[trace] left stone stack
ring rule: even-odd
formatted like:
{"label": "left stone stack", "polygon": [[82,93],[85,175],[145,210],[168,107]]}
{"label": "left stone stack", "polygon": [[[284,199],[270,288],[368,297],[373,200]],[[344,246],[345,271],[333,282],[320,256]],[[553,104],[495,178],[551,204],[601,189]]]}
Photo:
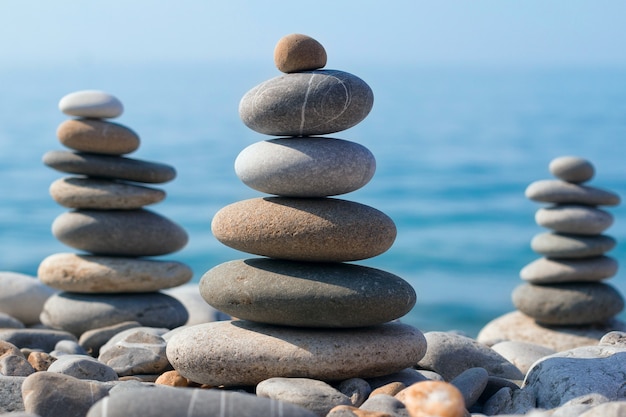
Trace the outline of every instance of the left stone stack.
{"label": "left stone stack", "polygon": [[49,151],[43,157],[44,164],[58,171],[74,174],[53,182],[49,192],[57,203],[72,210],[57,217],[52,226],[53,235],[65,245],[87,252],[83,254],[60,253],[49,256],[39,265],[38,276],[43,283],[62,291],[49,298],[41,314],[41,322],[48,326],[68,331],[78,336],[86,331],[127,321],[136,321],[145,326],[172,328],[185,324],[188,316],[186,309],[179,301],[158,291],[184,284],[192,278],[191,268],[179,262],[143,258],[164,255],[180,250],[186,245],[188,238],[184,229],[170,220],[144,208],[166,198],[163,190],[137,184],[141,183],[158,184],[175,179],[176,171],[172,166],[122,156],[139,149],[140,140],[135,131],[107,120],[122,115],[123,105],[116,97],[102,91],[84,90],[65,95],[58,104],[63,113],[77,117],[61,123],[57,131],[58,140],[72,151]]}

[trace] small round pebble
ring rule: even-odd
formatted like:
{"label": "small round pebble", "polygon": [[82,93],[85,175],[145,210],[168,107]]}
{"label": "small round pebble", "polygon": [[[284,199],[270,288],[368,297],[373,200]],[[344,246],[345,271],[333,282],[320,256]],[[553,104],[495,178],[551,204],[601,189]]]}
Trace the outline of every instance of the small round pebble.
{"label": "small round pebble", "polygon": [[137,150],[140,144],[139,136],[129,128],[119,124],[100,120],[88,119],[70,119],[60,124],[57,130],[57,137],[64,146],[79,151],[115,155],[127,154]]}
{"label": "small round pebble", "polygon": [[60,110],[67,115],[90,118],[115,118],[119,116],[123,113],[123,106],[119,99],[112,95],[103,91],[95,90],[82,90],[68,94],[60,99],[58,106]]}
{"label": "small round pebble", "polygon": [[300,34],[292,34],[284,36],[277,42],[274,52],[274,61],[276,66],[281,72],[288,73],[302,71],[319,69],[325,67],[327,60],[327,55],[323,46],[316,40],[306,35]]}
{"label": "small round pebble", "polygon": [[412,385],[406,389],[405,398],[405,404],[410,417],[430,417],[434,416],[443,417],[463,417],[466,411],[464,399],[460,391],[450,383],[438,381],[424,381]]}
{"label": "small round pebble", "polygon": [[564,156],[553,159],[548,166],[550,171],[556,177],[568,182],[575,183],[582,183],[590,180],[594,176],[595,170],[591,162],[583,158],[574,156]]}

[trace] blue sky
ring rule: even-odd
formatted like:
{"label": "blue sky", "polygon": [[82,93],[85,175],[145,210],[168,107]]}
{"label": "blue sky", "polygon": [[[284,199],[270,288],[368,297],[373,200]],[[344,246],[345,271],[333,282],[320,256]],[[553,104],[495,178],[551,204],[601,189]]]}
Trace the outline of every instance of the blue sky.
{"label": "blue sky", "polygon": [[64,65],[76,67],[115,63],[256,61],[271,59],[274,45],[281,36],[296,32],[308,34],[323,43],[329,55],[329,67],[341,67],[355,61],[375,64],[513,66],[616,66],[626,68],[626,1],[620,0],[435,0],[361,1],[319,0],[309,2],[264,0],[203,1],[199,0],[50,0],[18,1],[0,0],[0,49],[2,66]]}

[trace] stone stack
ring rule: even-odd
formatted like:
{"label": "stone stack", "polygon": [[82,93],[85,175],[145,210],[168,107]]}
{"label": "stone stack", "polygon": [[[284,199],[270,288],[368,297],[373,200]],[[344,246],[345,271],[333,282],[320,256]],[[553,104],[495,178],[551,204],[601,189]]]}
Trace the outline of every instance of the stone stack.
{"label": "stone stack", "polygon": [[[566,156],[553,159],[548,169],[557,179],[536,181],[528,186],[525,195],[531,200],[552,205],[538,209],[535,218],[537,224],[552,231],[536,235],[532,240],[531,248],[542,257],[525,266],[520,273],[520,278],[526,282],[514,290],[512,295],[513,303],[520,313],[534,321],[538,328],[554,329],[562,327],[572,335],[578,332],[590,336],[589,331],[599,330],[597,338],[617,325],[619,330],[623,324],[613,319],[624,307],[623,297],[614,287],[603,282],[616,274],[618,267],[617,260],[604,254],[615,247],[615,239],[602,233],[613,224],[613,215],[598,206],[614,206],[620,204],[620,197],[613,192],[586,185],[596,171],[590,161],[577,157]],[[488,325],[479,336],[484,338],[489,329]],[[590,343],[581,339],[582,344]]]}
{"label": "stone stack", "polygon": [[79,335],[88,330],[133,320],[148,326],[173,328],[184,324],[187,319],[187,311],[179,301],[157,291],[186,283],[192,276],[191,268],[179,262],[149,259],[144,257],[164,255],[177,251],[186,245],[188,238],[183,228],[170,220],[144,207],[164,200],[165,191],[137,183],[159,184],[172,180],[176,174],[175,169],[167,165],[123,156],[137,150],[141,142],[138,135],[128,127],[107,120],[122,115],[123,106],[116,97],[101,91],[84,90],[69,94],[61,99],[59,107],[63,113],[77,117],[62,122],[57,131],[58,140],[72,151],[50,151],[44,155],[43,162],[51,168],[74,175],[55,181],[49,189],[55,202],[72,210],[57,217],[52,226],[52,233],[61,242],[86,253],[60,253],[49,256],[39,265],[38,276],[42,282],[61,291],[48,299],[41,314],[42,324]]}
{"label": "stone stack", "polygon": [[227,262],[208,271],[200,281],[200,293],[208,303],[239,320],[200,324],[177,332],[168,342],[167,357],[178,372],[192,381],[212,385],[253,385],[272,377],[305,377],[327,381],[389,374],[417,364],[425,352],[425,339],[420,331],[410,326],[393,321],[407,313],[415,304],[416,294],[406,281],[388,272],[346,262],[371,258],[385,252],[395,240],[396,229],[392,220],[382,212],[363,204],[331,197],[356,190],[367,184],[375,172],[375,160],[370,151],[361,145],[346,140],[319,136],[346,130],[364,119],[372,108],[373,94],[368,85],[358,77],[342,71],[321,69],[326,65],[326,52],[318,42],[305,35],[293,34],[281,39],[275,48],[275,64],[285,74],[262,83],[245,94],[238,110],[245,125],[258,132],[280,137],[251,144],[239,154],[235,162],[236,175],[248,186],[271,196],[237,202],[221,209],[212,220],[212,233],[222,244],[261,257]]}

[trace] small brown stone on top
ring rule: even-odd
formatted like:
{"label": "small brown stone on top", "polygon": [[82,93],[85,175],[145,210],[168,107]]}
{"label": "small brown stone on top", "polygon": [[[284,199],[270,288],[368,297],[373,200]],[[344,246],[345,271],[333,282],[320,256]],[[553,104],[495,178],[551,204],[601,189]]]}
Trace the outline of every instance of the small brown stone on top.
{"label": "small brown stone on top", "polygon": [[276,66],[281,72],[288,73],[319,69],[325,67],[327,60],[327,56],[324,47],[316,40],[306,35],[300,34],[291,34],[285,36],[278,41],[274,51],[274,61]]}

